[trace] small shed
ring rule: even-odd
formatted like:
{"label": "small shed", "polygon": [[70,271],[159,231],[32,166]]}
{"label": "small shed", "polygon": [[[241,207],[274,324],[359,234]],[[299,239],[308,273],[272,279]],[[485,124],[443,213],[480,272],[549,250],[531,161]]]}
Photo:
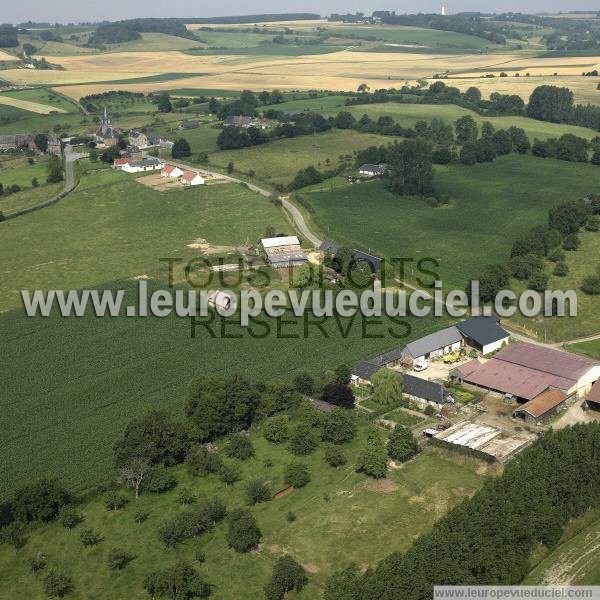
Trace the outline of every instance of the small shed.
{"label": "small shed", "polygon": [[182,175],[180,179],[182,186],[190,186],[205,185],[205,179],[197,172],[193,171],[185,171]]}
{"label": "small shed", "polygon": [[422,402],[433,403],[439,405],[454,402],[453,398],[445,387],[440,383],[434,381],[430,381],[410,375],[406,374],[403,377],[403,391],[405,395],[414,400]]}
{"label": "small shed", "polygon": [[174,165],[166,164],[161,171],[161,177],[168,178],[177,179],[181,177],[184,173],[184,171],[178,167]]}
{"label": "small shed", "polygon": [[563,391],[555,389],[550,389],[540,394],[533,399],[522,405],[513,411],[513,417],[520,418],[529,423],[536,423],[552,417],[560,411],[566,402],[567,396]]}

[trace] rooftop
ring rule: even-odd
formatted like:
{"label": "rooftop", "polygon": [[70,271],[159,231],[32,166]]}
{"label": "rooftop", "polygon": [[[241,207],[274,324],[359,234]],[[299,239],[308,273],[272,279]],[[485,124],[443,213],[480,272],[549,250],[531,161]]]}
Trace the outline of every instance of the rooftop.
{"label": "rooftop", "polygon": [[510,334],[500,327],[498,323],[498,318],[494,316],[477,316],[456,324],[457,329],[467,337],[479,344],[483,346],[508,338]]}
{"label": "rooftop", "polygon": [[414,358],[420,357],[445,347],[462,341],[462,335],[455,325],[431,334],[407,344],[404,352]]}
{"label": "rooftop", "polygon": [[548,390],[516,409],[515,412],[525,412],[535,418],[539,418],[559,406],[565,401],[567,396],[563,391],[554,389],[552,390]]}
{"label": "rooftop", "polygon": [[260,241],[262,245],[265,249],[270,248],[275,248],[285,246],[299,246],[300,242],[297,236],[281,236],[283,237],[265,238]]}

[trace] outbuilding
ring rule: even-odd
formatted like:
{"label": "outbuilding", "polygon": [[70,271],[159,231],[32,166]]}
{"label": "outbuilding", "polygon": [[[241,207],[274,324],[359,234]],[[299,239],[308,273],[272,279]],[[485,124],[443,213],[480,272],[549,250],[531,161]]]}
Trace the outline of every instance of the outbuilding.
{"label": "outbuilding", "polygon": [[377,165],[373,164],[364,164],[359,167],[359,174],[363,176],[371,178],[376,177],[380,177],[384,175],[385,171],[385,167],[381,164]]}
{"label": "outbuilding", "polygon": [[547,419],[553,416],[559,412],[565,404],[567,397],[563,391],[554,389],[550,389],[540,394],[533,399],[520,406],[513,411],[513,417],[517,418],[521,418],[528,423],[533,424]]}
{"label": "outbuilding", "polygon": [[460,350],[463,344],[463,338],[459,330],[455,326],[451,326],[407,344],[403,350],[403,357],[404,361],[413,365],[417,363],[422,363],[431,359],[439,358],[453,351]]}
{"label": "outbuilding", "polygon": [[181,177],[184,173],[184,171],[178,167],[174,165],[166,164],[161,171],[161,177],[177,179]]}
{"label": "outbuilding", "polygon": [[300,242],[297,236],[280,236],[282,237],[266,238],[261,240],[261,245],[270,265],[277,268],[301,266],[307,262],[307,258],[300,245]]}
{"label": "outbuilding", "polygon": [[127,163],[122,166],[122,170],[129,173],[134,173],[159,170],[163,168],[164,163],[157,158],[146,158],[136,161],[131,161]]}
{"label": "outbuilding", "polygon": [[420,402],[424,402],[438,404],[452,403],[454,400],[448,390],[441,384],[434,381],[430,381],[410,375],[406,374],[403,377],[403,393],[411,399]]}
{"label": "outbuilding", "polygon": [[490,354],[499,350],[509,342],[510,334],[500,327],[499,322],[499,318],[495,316],[477,316],[456,324],[457,329],[461,332],[467,345],[480,351],[484,355]]}

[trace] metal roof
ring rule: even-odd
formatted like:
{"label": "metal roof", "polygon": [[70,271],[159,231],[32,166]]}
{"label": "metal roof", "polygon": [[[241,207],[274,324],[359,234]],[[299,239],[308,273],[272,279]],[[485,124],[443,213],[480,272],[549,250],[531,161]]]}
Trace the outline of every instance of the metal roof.
{"label": "metal roof", "polygon": [[498,323],[498,318],[494,316],[478,316],[456,324],[457,329],[464,335],[482,346],[489,344],[508,338],[510,334],[500,327]]}
{"label": "metal roof", "polygon": [[284,246],[301,245],[297,236],[281,236],[283,237],[266,238],[261,240],[261,243],[264,248],[272,248]]}
{"label": "metal roof", "polygon": [[535,418],[539,418],[556,408],[566,401],[567,396],[563,391],[557,390],[548,390],[514,410],[515,413],[521,412],[525,412]]}
{"label": "metal roof", "polygon": [[428,354],[432,352],[462,341],[463,338],[460,332],[455,326],[452,326],[431,334],[407,344],[405,348],[405,353],[415,358]]}
{"label": "metal roof", "polygon": [[371,380],[372,376],[382,368],[380,365],[370,361],[361,361],[352,367],[351,374],[362,379],[369,381]]}
{"label": "metal roof", "polygon": [[439,383],[427,380],[406,374],[403,377],[403,392],[409,395],[425,400],[434,402],[441,404],[445,403],[448,395],[444,387]]}

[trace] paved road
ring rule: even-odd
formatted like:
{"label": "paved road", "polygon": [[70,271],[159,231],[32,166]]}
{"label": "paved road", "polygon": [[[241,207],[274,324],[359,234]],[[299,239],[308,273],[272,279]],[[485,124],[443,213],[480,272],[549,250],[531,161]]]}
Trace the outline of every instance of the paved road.
{"label": "paved road", "polygon": [[[282,203],[283,207],[290,216],[298,231],[317,248],[321,245],[322,241],[309,228],[303,216],[296,206],[284,197],[277,196]],[[169,164],[172,164],[184,169],[196,171],[207,175],[217,176],[234,183],[244,183],[250,190],[269,198],[273,196],[273,193],[252,183],[227,175],[204,168],[200,168],[177,161],[169,160]]]}
{"label": "paved road", "polygon": [[13,211],[4,215],[6,220],[18,217],[41,209],[51,205],[57,202],[72,191],[77,183],[74,174],[74,163],[79,159],[87,157],[89,154],[81,153],[75,153],[69,144],[64,150],[65,168],[65,185],[59,193],[52,197],[40,203],[24,208]]}

